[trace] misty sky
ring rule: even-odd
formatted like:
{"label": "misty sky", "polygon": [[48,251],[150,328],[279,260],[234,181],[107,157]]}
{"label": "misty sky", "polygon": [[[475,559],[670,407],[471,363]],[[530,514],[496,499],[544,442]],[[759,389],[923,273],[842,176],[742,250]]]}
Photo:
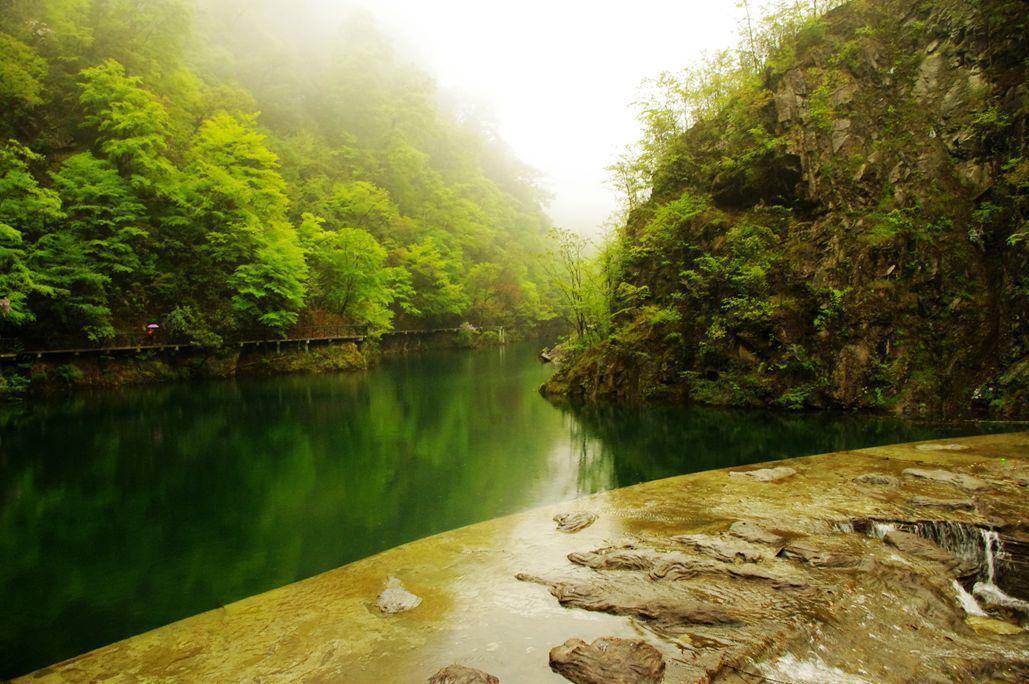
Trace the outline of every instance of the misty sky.
{"label": "misty sky", "polygon": [[724,47],[735,41],[736,0],[627,0],[622,2],[563,0],[317,0],[328,13],[355,6],[363,7],[446,89],[484,109],[517,156],[545,174],[544,185],[555,195],[548,212],[557,225],[591,233],[617,209],[617,197],[608,185],[606,169],[625,145],[637,139],[639,127],[630,104],[638,97],[640,81],[693,62],[702,51]]}

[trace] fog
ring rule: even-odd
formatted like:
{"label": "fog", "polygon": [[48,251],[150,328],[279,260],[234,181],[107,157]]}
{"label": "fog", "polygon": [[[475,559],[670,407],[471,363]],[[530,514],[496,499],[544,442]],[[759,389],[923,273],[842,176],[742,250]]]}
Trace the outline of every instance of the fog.
{"label": "fog", "polygon": [[626,145],[636,139],[639,129],[632,104],[638,97],[642,80],[693,63],[703,52],[734,43],[738,11],[733,0],[698,1],[638,0],[631,2],[591,2],[580,0],[524,0],[509,3],[480,0],[310,0],[323,18],[326,29],[357,8],[371,14],[386,32],[448,91],[479,116],[487,118],[518,157],[543,173],[542,183],[554,196],[548,212],[557,225],[582,232],[595,232],[618,208],[617,194],[607,184],[606,168]]}

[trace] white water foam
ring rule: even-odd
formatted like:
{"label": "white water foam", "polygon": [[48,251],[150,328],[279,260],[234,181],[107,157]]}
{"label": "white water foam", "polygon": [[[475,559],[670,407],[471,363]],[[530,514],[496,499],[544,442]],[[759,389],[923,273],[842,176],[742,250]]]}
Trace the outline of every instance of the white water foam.
{"label": "white water foam", "polygon": [[871,526],[869,530],[870,536],[881,539],[888,533],[897,529],[892,523],[876,522],[872,522]]}
{"label": "white water foam", "polygon": [[761,667],[767,678],[781,679],[797,684],[823,684],[827,682],[833,682],[837,684],[871,684],[867,680],[827,664],[816,656],[810,658],[806,660],[801,660],[792,654],[788,653],[774,662]]}
{"label": "white water foam", "polygon": [[986,613],[979,605],[974,596],[968,593],[960,583],[956,579],[952,581],[952,585],[957,595],[958,602],[966,614],[976,616],[985,617]]}

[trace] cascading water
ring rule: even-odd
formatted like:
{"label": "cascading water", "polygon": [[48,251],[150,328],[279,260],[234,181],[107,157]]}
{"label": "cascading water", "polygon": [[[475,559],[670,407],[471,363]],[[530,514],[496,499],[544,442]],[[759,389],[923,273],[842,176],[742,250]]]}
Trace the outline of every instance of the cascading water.
{"label": "cascading water", "polygon": [[979,580],[973,585],[972,595],[989,605],[1001,607],[1016,611],[1024,616],[1029,616],[1029,602],[1024,601],[1010,596],[998,587],[996,583],[996,558],[1002,551],[1002,541],[995,530],[980,530],[983,541],[984,553],[985,558]]}
{"label": "cascading water", "polygon": [[834,529],[841,531],[863,530],[870,537],[881,539],[890,532],[899,529],[911,532],[931,541],[969,563],[978,569],[974,577],[965,577],[966,582],[974,581],[970,593],[958,578],[951,582],[959,603],[968,615],[983,616],[987,614],[983,606],[1003,607],[1020,613],[1029,618],[1029,602],[1009,596],[997,584],[997,559],[1004,553],[1002,539],[995,530],[984,529],[971,524],[948,521],[924,521],[909,523],[868,520],[834,524]]}

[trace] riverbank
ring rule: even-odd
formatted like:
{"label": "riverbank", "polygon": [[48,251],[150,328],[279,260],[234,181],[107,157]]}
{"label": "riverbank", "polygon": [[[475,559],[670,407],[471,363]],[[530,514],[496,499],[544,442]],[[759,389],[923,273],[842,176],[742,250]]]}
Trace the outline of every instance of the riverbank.
{"label": "riverbank", "polygon": [[[280,681],[317,680],[425,682],[439,669],[456,662],[492,673],[504,681],[564,681],[550,669],[594,671],[599,653],[568,639],[633,639],[628,654],[665,681],[736,681],[743,672],[786,681],[894,682],[916,679],[1016,681],[1029,670],[1025,624],[1027,524],[1029,517],[1029,432],[863,449],[665,479],[489,521],[407,544],[332,571],[189,618],[36,672],[23,681],[94,681],[110,677]],[[407,613],[383,614],[375,602],[392,576],[422,601]],[[557,530],[552,517],[572,510],[597,520],[574,534]]]}
{"label": "riverbank", "polygon": [[144,384],[248,376],[337,372],[363,370],[375,365],[381,358],[436,349],[464,348],[469,349],[505,344],[509,336],[492,329],[461,328],[423,331],[406,331],[353,341],[316,341],[312,344],[299,341],[234,344],[216,348],[204,348],[187,345],[148,349],[144,347],[119,353],[70,353],[57,356],[27,356],[23,361],[0,367],[0,397],[29,393],[43,394],[74,388],[110,388]]}

